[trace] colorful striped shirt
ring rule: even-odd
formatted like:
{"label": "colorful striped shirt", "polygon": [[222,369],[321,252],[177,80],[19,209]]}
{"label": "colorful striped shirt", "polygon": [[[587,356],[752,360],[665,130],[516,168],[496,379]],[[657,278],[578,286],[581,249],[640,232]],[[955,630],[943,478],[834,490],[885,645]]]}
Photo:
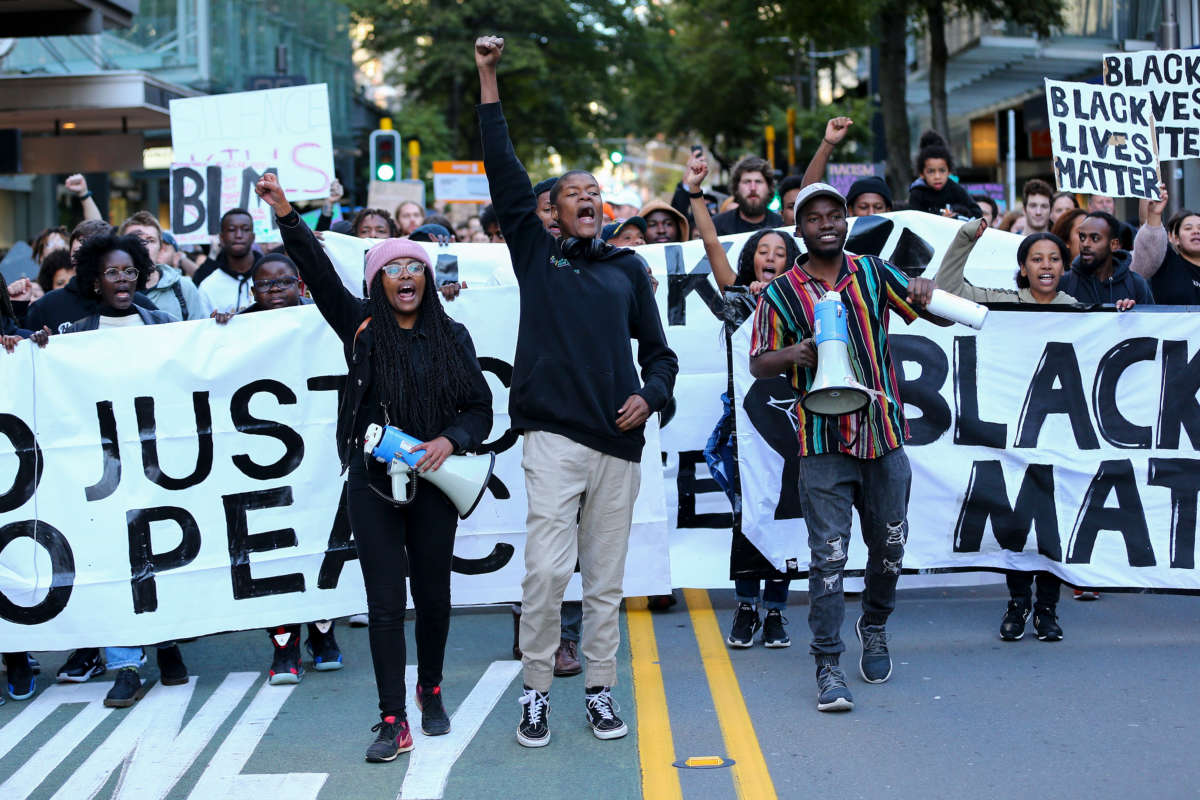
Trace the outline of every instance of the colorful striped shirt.
{"label": "colorful striped shirt", "polygon": [[859,382],[873,391],[871,402],[860,412],[836,417],[807,413],[799,401],[812,385],[816,371],[792,364],[786,372],[797,398],[796,411],[800,456],[839,452],[863,459],[875,459],[901,446],[909,434],[887,340],[889,306],[908,324],[919,315],[906,299],[908,280],[897,268],[875,256],[846,254],[837,282],[831,288],[802,268],[807,256],[802,254],[792,269],[772,281],[760,297],[753,322],[751,356],[787,347],[813,335],[815,306],[828,289],[838,291],[846,308],[851,357]]}

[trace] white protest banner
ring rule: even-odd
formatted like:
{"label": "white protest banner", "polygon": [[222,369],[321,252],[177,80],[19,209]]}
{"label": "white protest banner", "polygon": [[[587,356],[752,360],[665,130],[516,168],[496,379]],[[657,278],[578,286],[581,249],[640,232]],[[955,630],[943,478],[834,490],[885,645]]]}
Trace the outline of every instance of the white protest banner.
{"label": "white protest banner", "polygon": [[[1195,567],[1196,503],[1200,485],[1200,403],[1200,317],[1194,314],[1013,311],[992,311],[982,332],[959,326],[942,328],[920,321],[904,329],[894,318],[889,343],[912,436],[906,448],[913,474],[908,516],[910,530],[903,563],[904,570],[1014,569],[1050,571],[1076,585],[1116,588],[1142,587],[1200,592],[1200,578]],[[794,395],[784,379],[754,380],[747,369],[751,324],[737,332],[734,365],[744,533],[773,564],[808,569],[807,534],[793,487],[781,484],[781,476],[796,473]],[[862,571],[866,559],[856,520],[848,570]]]}
{"label": "white protest banner", "polygon": [[1120,197],[1159,199],[1158,186],[1160,180],[1154,118],[1151,111],[1149,94],[1142,90],[1057,81],[1046,79],[1045,84],[1056,180],[1060,190]]}
{"label": "white protest banner", "polygon": [[173,163],[171,167],[171,230],[180,244],[202,244],[218,233],[221,214],[233,208],[247,208],[254,221],[256,237],[262,241],[279,241],[270,209],[259,201],[253,191],[253,184],[265,171],[275,172],[291,200],[326,198],[334,174],[327,85],[314,84],[284,88],[170,100]]}
{"label": "white protest banner", "polygon": [[[44,351],[23,343],[12,356],[0,354],[0,382],[13,389],[0,396],[0,651],[162,641],[176,637],[333,617],[363,610],[364,601],[348,525],[338,512],[342,483],[333,444],[338,389],[346,374],[342,348],[313,307],[239,316],[223,329],[208,321],[55,337]],[[702,451],[717,420],[728,379],[721,326],[711,304],[718,295],[699,241],[637,249],[660,281],[657,300],[681,367],[674,398],[660,416],[662,431],[649,427],[625,586],[629,594],[659,594],[669,586],[728,587],[732,514],[728,500],[708,475]],[[519,437],[508,432],[507,395],[518,315],[517,289],[503,244],[425,245],[440,270],[455,271],[469,286],[446,309],[470,329],[494,396],[495,421],[488,446],[498,452],[496,484],[471,518],[459,525],[453,598],[459,604],[519,600],[525,505]],[[851,246],[915,269],[939,262],[959,223],[919,212],[852,220]],[[973,251],[965,274],[979,286],[1010,282],[1019,236],[989,230]],[[325,244],[349,290],[361,292],[362,252],[374,243],[326,232]],[[747,234],[727,238],[735,262]],[[568,590],[578,597],[578,576]]]}
{"label": "white protest banner", "polygon": [[1149,95],[1150,113],[1155,122],[1160,158],[1167,160],[1200,158],[1200,50],[1147,50],[1130,53],[1110,53],[1103,56],[1104,85],[1118,89],[1144,91]]}

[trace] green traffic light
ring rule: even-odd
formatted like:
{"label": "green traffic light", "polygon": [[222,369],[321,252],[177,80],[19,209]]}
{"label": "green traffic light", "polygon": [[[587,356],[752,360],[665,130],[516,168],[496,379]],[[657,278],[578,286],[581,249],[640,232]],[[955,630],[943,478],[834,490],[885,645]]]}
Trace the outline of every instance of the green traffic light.
{"label": "green traffic light", "polygon": [[385,163],[377,166],[376,175],[377,179],[381,181],[392,181],[395,175],[395,171],[393,166]]}
{"label": "green traffic light", "polygon": [[610,161],[615,165],[621,164],[624,158],[622,152],[614,150],[610,152],[609,157]]}

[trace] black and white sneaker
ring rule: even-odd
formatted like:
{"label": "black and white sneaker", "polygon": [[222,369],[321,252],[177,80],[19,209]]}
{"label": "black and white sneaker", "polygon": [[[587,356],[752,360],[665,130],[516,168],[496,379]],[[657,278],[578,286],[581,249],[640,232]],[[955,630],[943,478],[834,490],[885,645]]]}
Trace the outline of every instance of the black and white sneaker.
{"label": "black and white sneaker", "polygon": [[1028,603],[1017,599],[1010,599],[1000,626],[1000,638],[1005,641],[1018,641],[1024,636],[1026,623],[1030,615],[1030,608]]}
{"label": "black and white sneaker", "polygon": [[742,601],[735,612],[729,635],[726,640],[728,645],[735,648],[748,648],[752,646],[754,635],[762,625],[756,606]]}
{"label": "black and white sneaker", "polygon": [[342,669],[343,665],[342,655],[334,636],[334,623],[330,621],[308,623],[308,638],[306,646],[312,660],[314,669],[318,671],[333,671]]}
{"label": "black and white sneaker", "polygon": [[1063,639],[1063,631],[1057,620],[1056,607],[1047,605],[1035,605],[1033,613],[1033,621],[1037,639],[1041,641],[1055,642]]}
{"label": "black and white sneaker", "polygon": [[550,738],[550,732],[548,726],[548,715],[550,710],[548,698],[548,692],[540,692],[525,686],[524,692],[519,701],[523,707],[521,720],[517,730],[517,741],[523,746],[533,748],[548,745]]}
{"label": "black and white sneaker", "polygon": [[788,623],[787,618],[783,616],[780,609],[769,609],[763,621],[762,640],[765,647],[770,648],[783,648],[790,647],[791,642],[785,628]]}
{"label": "black and white sneaker", "polygon": [[817,664],[817,685],[818,691],[817,710],[824,712],[841,712],[853,710],[853,700],[852,695],[846,684],[846,678],[835,657],[824,657]]}
{"label": "black and white sneaker", "polygon": [[80,648],[73,651],[56,675],[56,679],[60,682],[83,683],[106,672],[106,668],[101,660],[98,648]]}
{"label": "black and white sneaker", "polygon": [[610,687],[591,687],[586,690],[585,699],[587,719],[595,737],[599,739],[615,739],[624,737],[628,731],[627,726],[615,713],[619,708],[612,697]]}

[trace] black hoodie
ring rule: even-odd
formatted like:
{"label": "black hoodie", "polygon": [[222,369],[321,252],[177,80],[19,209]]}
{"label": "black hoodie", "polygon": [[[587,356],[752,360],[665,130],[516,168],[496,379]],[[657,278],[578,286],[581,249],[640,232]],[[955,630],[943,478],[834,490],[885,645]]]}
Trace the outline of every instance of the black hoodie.
{"label": "black hoodie", "polygon": [[[528,175],[515,154],[500,103],[478,105],[485,164],[492,199],[520,287],[520,318],[509,406],[512,428],[517,431],[538,430],[559,434],[590,448],[629,461],[640,462],[644,441],[643,427],[623,432],[617,428],[618,410],[630,395],[639,393],[653,412],[663,409],[672,393],[679,364],[666,339],[645,267],[633,251],[603,246],[577,254],[571,247],[568,255],[536,215],[536,201]],[[631,339],[637,339],[641,381],[634,366]]]}
{"label": "black hoodie", "polygon": [[1069,271],[1060,279],[1059,290],[1073,296],[1079,303],[1090,304],[1112,304],[1121,299],[1134,299],[1137,304],[1154,304],[1155,300],[1146,278],[1130,270],[1131,256],[1127,251],[1117,250],[1112,252],[1113,274],[1108,280],[1100,281],[1090,272],[1082,268],[1080,256],[1074,260]]}
{"label": "black hoodie", "polygon": [[[74,275],[64,287],[51,291],[30,305],[25,320],[25,327],[36,332],[45,326],[55,333],[59,333],[64,326],[97,313],[101,302],[98,298],[87,297],[82,294],[76,278]],[[134,292],[133,303],[148,310],[157,310],[157,306],[141,292]]]}

